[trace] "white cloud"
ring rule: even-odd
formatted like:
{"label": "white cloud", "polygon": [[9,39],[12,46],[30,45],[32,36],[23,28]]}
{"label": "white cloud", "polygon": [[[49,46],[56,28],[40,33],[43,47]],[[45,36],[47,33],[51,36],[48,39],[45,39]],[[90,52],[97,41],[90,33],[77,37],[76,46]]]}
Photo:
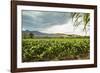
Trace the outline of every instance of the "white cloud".
{"label": "white cloud", "polygon": [[[41,32],[48,33],[61,33],[72,34],[85,35],[85,32],[82,31],[82,26],[81,24],[78,28],[74,29],[73,24],[72,25],[71,21],[68,21],[70,22],[62,25],[55,25],[42,30],[41,31]],[[89,30],[87,34],[88,36],[89,34]]]}
{"label": "white cloud", "polygon": [[24,31],[27,29],[23,28],[21,29]]}

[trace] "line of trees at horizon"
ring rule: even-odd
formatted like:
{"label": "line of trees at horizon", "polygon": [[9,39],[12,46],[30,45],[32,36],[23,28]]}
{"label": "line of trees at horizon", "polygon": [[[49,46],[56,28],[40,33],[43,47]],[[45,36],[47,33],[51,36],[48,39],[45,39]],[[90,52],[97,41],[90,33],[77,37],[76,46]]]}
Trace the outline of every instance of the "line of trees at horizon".
{"label": "line of trees at horizon", "polygon": [[55,38],[89,38],[89,36],[85,36],[73,35],[62,36],[52,37],[45,35],[47,36],[41,36],[43,37],[39,36],[35,36],[33,33],[29,32],[31,33],[23,33],[22,35],[22,39],[32,39],[39,38],[37,39],[42,38],[50,38],[48,39],[52,38],[50,39]]}

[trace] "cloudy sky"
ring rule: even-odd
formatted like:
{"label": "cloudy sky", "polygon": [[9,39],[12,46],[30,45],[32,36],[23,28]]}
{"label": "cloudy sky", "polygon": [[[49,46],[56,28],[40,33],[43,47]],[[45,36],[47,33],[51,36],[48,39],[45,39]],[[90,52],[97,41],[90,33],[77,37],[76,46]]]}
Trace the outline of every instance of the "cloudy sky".
{"label": "cloudy sky", "polygon": [[41,11],[27,10],[22,10],[22,30],[23,30],[38,31],[46,33],[62,33],[71,34],[75,34],[84,35],[85,34],[82,29],[82,25],[80,26],[76,29],[74,29],[72,20],[71,16],[71,12],[52,12],[48,11],[50,12],[46,11]]}

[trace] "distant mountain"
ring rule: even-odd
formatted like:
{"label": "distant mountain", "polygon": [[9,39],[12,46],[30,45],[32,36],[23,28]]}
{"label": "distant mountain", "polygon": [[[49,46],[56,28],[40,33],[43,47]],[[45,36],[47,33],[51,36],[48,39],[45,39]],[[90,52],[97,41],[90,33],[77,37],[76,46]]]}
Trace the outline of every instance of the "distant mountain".
{"label": "distant mountain", "polygon": [[37,37],[79,37],[81,35],[72,34],[70,34],[58,33],[53,34],[55,33],[52,34],[44,33],[38,31],[34,31],[24,30],[26,31],[22,31],[23,36],[27,36],[26,35],[28,36],[30,33]]}
{"label": "distant mountain", "polygon": [[25,31],[21,31],[24,33],[28,33],[26,34],[31,33],[35,35],[45,35],[47,33],[43,33],[38,31],[31,31],[27,30]]}

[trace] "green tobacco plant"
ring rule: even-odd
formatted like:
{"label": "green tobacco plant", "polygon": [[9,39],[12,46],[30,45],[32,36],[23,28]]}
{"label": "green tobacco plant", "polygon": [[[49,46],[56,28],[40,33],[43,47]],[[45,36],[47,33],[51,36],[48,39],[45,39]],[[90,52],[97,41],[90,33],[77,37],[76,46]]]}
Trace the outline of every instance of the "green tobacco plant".
{"label": "green tobacco plant", "polygon": [[22,51],[23,62],[28,62],[43,61],[52,61],[67,60],[73,60],[78,59],[76,60],[81,59],[89,59],[89,53],[90,49],[89,51],[90,45],[89,45],[90,43],[89,38],[81,39],[83,38],[75,38],[71,39],[23,39],[22,48],[23,46]]}

